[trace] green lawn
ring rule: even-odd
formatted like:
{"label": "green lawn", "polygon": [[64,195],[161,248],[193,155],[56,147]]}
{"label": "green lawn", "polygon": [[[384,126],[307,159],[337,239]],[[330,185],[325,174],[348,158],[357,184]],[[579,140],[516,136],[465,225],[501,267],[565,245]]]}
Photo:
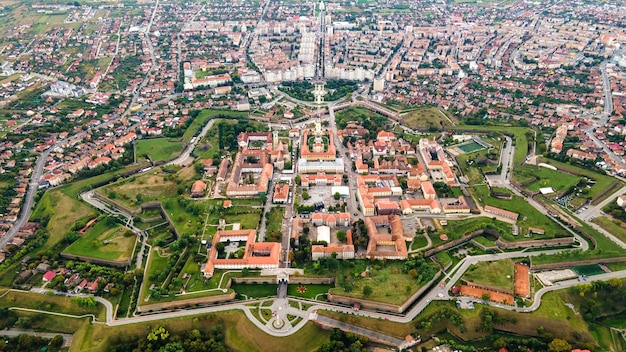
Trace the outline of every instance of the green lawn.
{"label": "green lawn", "polygon": [[[537,235],[532,235],[532,239],[562,237],[567,237],[568,235],[561,227],[546,216],[541,213],[522,198],[518,196],[514,196],[510,199],[502,199],[491,197],[489,193],[489,188],[487,185],[473,186],[471,190],[482,205],[488,205],[514,212],[519,214],[517,224],[520,228],[520,233],[523,234],[527,233],[529,227],[533,227],[540,228],[545,230],[545,235],[541,236]],[[513,236],[506,238],[509,240],[526,240],[523,236]],[[490,216],[487,213],[483,215]]]}
{"label": "green lawn", "polygon": [[[365,299],[399,305],[404,303],[409,297],[421,287],[417,280],[402,272],[403,263],[399,262],[387,262],[381,269],[370,268],[370,272],[366,278],[362,278],[357,275],[364,271],[369,264],[363,261],[356,263],[355,268],[348,268],[344,271],[334,273],[339,275],[354,276],[359,278],[352,280],[353,287],[351,292],[346,292],[343,287],[332,288],[327,292],[335,294],[352,297]],[[369,297],[365,297],[363,293],[363,287],[367,285],[372,288],[372,293]]]}
{"label": "green lawn", "polygon": [[418,235],[416,235],[414,239],[412,244],[411,249],[412,250],[423,248],[427,246],[428,242],[427,238],[422,234]]}
{"label": "green lawn", "polygon": [[247,112],[243,112],[227,110],[207,109],[203,109],[199,114],[191,123],[184,133],[183,136],[183,141],[189,142],[193,136],[197,135],[200,130],[205,126],[209,119],[216,117],[225,118],[232,118],[236,119],[241,118],[247,118]]}
{"label": "green lawn", "polygon": [[283,219],[285,211],[285,207],[273,206],[268,214],[269,214],[266,220],[267,229],[266,227],[266,241],[273,241],[280,242],[282,239],[282,229]]}
{"label": "green lawn", "polygon": [[241,283],[231,285],[231,289],[233,289],[237,294],[241,294],[246,296],[249,298],[255,298],[276,297],[277,293],[277,284],[249,284]]}
{"label": "green lawn", "polygon": [[496,246],[494,241],[486,238],[482,236],[477,236],[479,237],[474,238],[474,241],[486,247],[494,247]]}
{"label": "green lawn", "polygon": [[611,234],[618,238],[622,241],[626,241],[626,229],[618,224],[622,222],[616,219],[617,224],[606,216],[601,216],[593,219],[592,221]]}
{"label": "green lawn", "polygon": [[443,252],[440,252],[435,255],[436,257],[443,266],[444,267],[445,267],[453,261],[452,257],[445,251],[441,251]]}
{"label": "green lawn", "polygon": [[132,254],[136,237],[130,230],[118,224],[110,226],[105,219],[99,221],[77,240],[64,250],[64,253],[71,255],[77,255],[90,257],[100,259],[119,261],[127,260]]}
{"label": "green lawn", "polygon": [[423,107],[401,114],[402,124],[412,129],[425,130],[442,130],[442,125],[447,127],[452,125],[453,118],[451,118],[446,114],[449,118],[444,117],[445,112],[441,111],[439,108],[433,107]]}
{"label": "green lawn", "polygon": [[52,296],[28,292],[21,292],[11,291],[4,296],[0,301],[0,308],[11,307],[17,307],[42,310],[72,315],[93,314],[100,318],[104,318],[104,309],[99,303],[95,309],[91,309],[83,308],[71,302],[71,298],[53,295]]}
{"label": "green lawn", "polygon": [[[314,351],[323,343],[329,341],[330,331],[324,330],[309,322],[295,334],[285,337],[274,337],[265,333],[254,325],[241,311],[234,310],[208,314],[201,314],[191,317],[165,319],[158,321],[158,325],[163,325],[170,333],[183,333],[196,329],[207,332],[220,323],[225,328],[224,339],[229,349],[236,351],[275,351],[284,350],[308,352]],[[101,324],[85,324],[75,333],[70,352],[92,352],[109,350],[110,344],[114,337],[119,335],[136,337],[137,338],[144,337],[151,328],[155,326],[155,322],[148,322],[112,327]]]}
{"label": "green lawn", "polygon": [[538,192],[541,187],[551,187],[558,193],[565,191],[571,187],[576,185],[580,180],[581,177],[542,167],[530,165],[515,166],[516,179],[530,180],[534,179],[535,181],[527,185],[527,188],[533,192]]}
{"label": "green lawn", "polygon": [[[334,286],[330,285],[326,285],[308,284],[304,285],[294,284],[290,284],[288,287],[288,294],[289,296],[306,298],[315,299],[317,295],[320,295],[328,292]],[[323,298],[321,296],[317,298]]]}
{"label": "green lawn", "polygon": [[[585,169],[577,166],[542,157],[540,157],[539,162],[547,163],[561,169],[567,170],[581,176],[584,176],[596,182],[589,191],[588,196],[593,199],[599,196],[616,182],[622,182],[610,176],[600,174],[592,170]],[[571,176],[571,175],[559,172],[558,173],[557,177]]]}
{"label": "green lawn", "polygon": [[442,234],[446,234],[448,238],[448,241],[458,239],[474,231],[485,228],[487,226],[499,232],[504,235],[511,233],[511,225],[499,220],[494,220],[490,217],[484,216],[476,217],[460,220],[448,220],[446,226],[439,232],[436,235],[430,236],[434,246],[438,245],[444,242],[438,237]]}
{"label": "green lawn", "polygon": [[514,280],[514,262],[510,259],[505,259],[489,262],[480,262],[474,265],[470,266],[463,276],[462,278],[472,282],[503,288],[509,290],[513,290]]}
{"label": "green lawn", "polygon": [[173,159],[181,153],[183,149],[183,145],[182,141],[168,138],[155,138],[153,139],[141,139],[136,142],[136,151],[137,157],[149,156],[153,162],[160,161],[167,161]]}

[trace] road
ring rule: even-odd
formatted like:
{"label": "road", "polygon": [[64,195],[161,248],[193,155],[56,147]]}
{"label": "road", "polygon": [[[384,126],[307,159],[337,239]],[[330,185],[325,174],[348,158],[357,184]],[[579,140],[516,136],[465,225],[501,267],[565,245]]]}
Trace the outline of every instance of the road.
{"label": "road", "polygon": [[[604,61],[600,66],[603,89],[604,110],[602,114],[599,115],[599,119],[595,120],[592,119],[592,124],[586,128],[584,130],[587,135],[596,145],[600,146],[607,155],[617,164],[626,168],[626,165],[620,156],[616,155],[603,141],[598,139],[594,134],[594,130],[599,127],[605,127],[607,122],[613,111],[613,103],[610,82],[606,68],[608,61]],[[616,53],[620,53],[618,50]]]}
{"label": "road", "polygon": [[327,326],[338,328],[343,331],[351,332],[359,335],[366,336],[372,340],[396,346],[401,346],[404,342],[404,340],[391,336],[387,335],[371,330],[352,325],[344,322],[321,315],[316,315],[314,320]]}
{"label": "road", "polygon": [[149,22],[147,26],[143,35],[151,60],[151,66],[149,72],[145,76],[141,83],[135,90],[132,97],[127,109],[126,110],[123,115],[125,116],[130,114],[132,107],[135,106],[140,93],[150,79],[152,71],[156,68],[157,64],[156,58],[150,37],[150,30],[152,26],[159,4],[159,0],[156,0]]}
{"label": "road", "polygon": [[49,333],[36,332],[33,330],[12,328],[12,329],[0,331],[0,336],[11,337],[16,337],[20,335],[30,335],[50,339],[60,334],[63,338],[63,347],[68,347],[72,344],[73,334]]}
{"label": "road", "polygon": [[348,211],[352,217],[358,216],[356,217],[362,218],[363,212],[358,210],[358,206],[356,200],[357,190],[356,181],[357,175],[352,166],[352,160],[349,156],[348,150],[340,140],[338,136],[336,123],[335,119],[334,104],[329,104],[329,125],[333,135],[333,139],[339,153],[339,157],[343,159],[345,172],[348,176],[348,185],[350,193],[347,199],[348,207]]}
{"label": "road", "polygon": [[193,158],[190,158],[191,154],[195,148],[197,144],[208,132],[212,127],[216,119],[210,119],[195,139],[193,143],[188,143],[184,151],[175,159],[167,163],[167,165],[179,165],[184,166],[189,164],[193,162]]}
{"label": "road", "polygon": [[43,168],[50,153],[54,146],[45,151],[38,157],[29,183],[28,188],[21,210],[19,218],[7,232],[5,236],[0,239],[0,248],[3,248],[15,235],[20,228],[27,222],[30,217],[34,203],[34,197],[38,189],[39,181],[43,174]]}

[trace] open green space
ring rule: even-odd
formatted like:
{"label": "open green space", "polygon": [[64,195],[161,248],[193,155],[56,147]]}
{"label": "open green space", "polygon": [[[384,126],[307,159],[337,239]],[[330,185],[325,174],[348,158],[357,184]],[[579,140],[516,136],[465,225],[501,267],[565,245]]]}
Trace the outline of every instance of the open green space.
{"label": "open green space", "polygon": [[102,195],[131,208],[137,208],[140,204],[150,201],[162,201],[172,198],[176,198],[178,185],[171,177],[157,169],[152,172],[123,179],[97,190]]}
{"label": "open green space", "polygon": [[180,154],[183,149],[183,143],[179,140],[167,138],[156,138],[152,139],[143,139],[136,141],[136,153],[137,157],[141,157],[148,156],[153,162],[162,161],[167,161],[173,159]]}
{"label": "open green space", "polygon": [[581,222],[580,228],[592,237],[593,237],[596,242],[596,247],[584,252],[580,250],[563,251],[552,255],[548,255],[542,254],[536,257],[533,257],[533,264],[545,264],[563,262],[607,258],[624,256],[623,250],[612,241],[584,222]]}
{"label": "open green space", "polygon": [[108,221],[103,219],[99,221],[77,240],[64,250],[64,253],[70,255],[85,256],[98,259],[102,259],[114,261],[122,261],[130,258],[136,241],[136,237],[134,233],[128,229],[114,222],[112,224]]}
{"label": "open green space", "polygon": [[[489,191],[489,186],[485,185],[478,185],[471,188],[476,197],[481,205],[488,205],[514,212],[519,214],[517,224],[520,228],[520,234],[528,234],[528,227],[539,228],[545,230],[545,235],[532,234],[531,239],[563,237],[569,236],[561,227],[550,219],[545,215],[541,213],[521,197],[515,195],[510,199],[503,199],[492,197]],[[529,239],[522,236],[506,236],[507,240],[520,241]],[[487,212],[485,215],[490,216]]]}
{"label": "open green space", "polygon": [[324,298],[321,295],[326,293],[335,286],[330,285],[314,284],[306,284],[302,285],[298,284],[290,284],[288,287],[288,294],[289,296],[313,299],[320,299]]}
{"label": "open green space", "polygon": [[440,109],[436,107],[423,107],[404,113],[402,113],[400,117],[404,125],[410,128],[420,130],[439,131],[446,127],[454,125],[454,118],[452,118]]}
{"label": "open green space", "polygon": [[595,182],[584,196],[590,199],[595,199],[601,195],[614,184],[620,184],[622,182],[610,176],[601,174],[591,170],[582,168],[575,165],[564,163],[551,159],[540,157],[538,161],[552,165],[560,169],[566,170],[579,176],[576,176],[558,171],[549,170],[548,168],[533,167],[529,165],[527,167],[531,168],[531,171],[535,171],[542,168],[541,173],[546,173],[545,177],[538,177],[542,179],[547,178],[556,182],[562,178],[566,178],[570,179],[573,177],[587,177]]}
{"label": "open green space", "polygon": [[138,338],[147,335],[152,327],[162,325],[171,333],[180,333],[197,329],[201,331],[208,332],[217,325],[222,325],[225,330],[224,337],[226,345],[234,351],[273,351],[282,346],[288,346],[289,350],[298,351],[313,351],[324,342],[328,341],[331,332],[324,330],[311,323],[307,323],[298,333],[284,337],[275,337],[268,335],[254,325],[242,312],[235,310],[209,314],[200,314],[196,316],[160,320],[158,323],[150,322],[111,327],[99,324],[84,324],[76,333],[69,352],[92,352],[108,350],[111,344],[117,336]]}
{"label": "open green space", "polygon": [[231,287],[237,294],[244,295],[250,298],[255,298],[276,297],[277,293],[277,284],[252,284],[240,283],[238,284],[232,284]]}
{"label": "open green space", "polygon": [[509,290],[513,290],[514,278],[514,262],[510,259],[504,259],[490,262],[480,262],[474,265],[470,266],[463,276],[463,279],[472,282],[502,288]]}
{"label": "open green space", "polygon": [[[489,228],[497,231],[503,235],[507,235],[511,234],[511,225],[502,221],[493,219],[493,218],[485,216],[481,216],[479,217],[475,217],[459,220],[448,220],[446,225],[439,231],[437,235],[430,236],[434,246],[441,244],[447,241],[458,239],[477,230]],[[440,239],[440,235],[445,234],[448,238],[448,240],[444,241]]]}
{"label": "open green space", "polygon": [[183,135],[183,141],[188,142],[205,126],[209,119],[214,118],[220,118],[225,119],[230,118],[234,119],[247,118],[247,112],[233,111],[229,110],[209,109],[202,109],[198,115],[191,123],[185,131]]}
{"label": "open green space", "polygon": [[493,126],[471,125],[458,125],[451,128],[458,130],[466,130],[486,133],[491,131],[496,132],[509,134],[513,136],[515,148],[514,155],[514,170],[516,165],[520,165],[525,159],[528,154],[528,141],[526,133],[532,131],[528,128],[523,127],[501,126]]}
{"label": "open green space", "polygon": [[411,250],[414,250],[426,247],[428,244],[428,240],[425,235],[416,235],[414,238],[414,239],[411,246]]}
{"label": "open green space", "polygon": [[[533,192],[538,192],[540,188],[547,187],[551,187],[558,193],[563,192],[576,185],[582,177],[542,167],[529,165],[515,166],[516,179],[521,180],[529,180],[524,183],[526,184],[526,188]],[[535,180],[527,184],[526,183],[530,180]]]}
{"label": "open green space", "polygon": [[474,238],[474,241],[483,246],[487,248],[496,246],[495,241],[486,238],[482,236],[477,236],[479,237]]}
{"label": "open green space", "polygon": [[335,114],[336,124],[339,129],[344,129],[348,122],[355,122],[359,123],[372,134],[384,129],[389,120],[384,116],[367,108],[358,106],[354,106],[338,111]]}
{"label": "open green space", "polygon": [[[388,262],[383,265],[370,265],[364,261],[357,261],[353,267],[347,267],[335,273],[340,277],[340,281],[348,281],[349,290],[346,290],[346,284],[339,284],[340,287],[332,288],[327,292],[334,294],[399,305],[404,303],[412,294],[422,287],[418,280],[403,271],[403,262]],[[371,293],[368,295],[364,293],[364,287],[371,287]],[[433,267],[432,271],[437,271]]]}
{"label": "open green space", "polygon": [[600,216],[593,219],[592,221],[611,234],[618,238],[622,241],[626,242],[626,228],[621,226],[622,222],[619,220],[613,220],[606,216]]}
{"label": "open green space", "polygon": [[279,242],[282,240],[282,229],[283,219],[285,212],[285,207],[274,206],[266,216],[266,241]]}
{"label": "open green space", "polygon": [[59,313],[79,316],[85,314],[93,314],[100,319],[105,319],[105,308],[98,303],[95,309],[83,308],[72,302],[72,299],[68,297],[35,293],[23,291],[13,291],[13,290],[4,295],[0,301],[0,308],[16,307],[41,310]]}

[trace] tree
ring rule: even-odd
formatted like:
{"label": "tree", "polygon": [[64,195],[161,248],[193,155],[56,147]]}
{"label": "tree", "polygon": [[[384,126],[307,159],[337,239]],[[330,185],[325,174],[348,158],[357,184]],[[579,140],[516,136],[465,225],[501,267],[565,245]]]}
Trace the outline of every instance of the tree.
{"label": "tree", "polygon": [[373,290],[369,285],[365,285],[363,288],[363,294],[365,297],[369,297],[372,294]]}
{"label": "tree", "polygon": [[63,337],[60,335],[55,335],[50,341],[50,346],[54,348],[61,348],[63,345]]}
{"label": "tree", "polygon": [[14,325],[20,328],[29,328],[32,326],[32,322],[30,317],[19,317]]}
{"label": "tree", "polygon": [[570,351],[572,347],[571,346],[567,341],[560,339],[556,338],[548,344],[548,348],[550,352],[561,352]]}
{"label": "tree", "polygon": [[310,196],[308,192],[307,191],[303,191],[302,194],[302,196],[303,200],[307,200],[310,199]]}
{"label": "tree", "polygon": [[163,326],[159,326],[154,328],[153,328],[151,332],[148,334],[147,339],[149,341],[154,341],[165,340],[169,337],[169,333]]}
{"label": "tree", "polygon": [[335,200],[339,200],[341,198],[341,194],[339,192],[335,192],[333,196]]}
{"label": "tree", "polygon": [[336,234],[337,238],[340,242],[346,242],[347,236],[347,234],[345,230],[338,230]]}
{"label": "tree", "polygon": [[484,300],[486,301],[489,300],[490,300],[491,296],[490,298],[490,294],[485,292],[486,293],[483,293],[481,297],[483,301]]}
{"label": "tree", "polygon": [[301,177],[300,175],[296,175],[294,179],[294,181],[296,184],[296,185],[300,186],[301,184]]}

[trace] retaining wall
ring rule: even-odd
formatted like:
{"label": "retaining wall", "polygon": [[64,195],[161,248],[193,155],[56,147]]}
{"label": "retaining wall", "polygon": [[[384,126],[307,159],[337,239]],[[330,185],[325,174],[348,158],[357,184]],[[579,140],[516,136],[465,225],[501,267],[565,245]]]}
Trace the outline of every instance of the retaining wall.
{"label": "retaining wall", "polygon": [[235,299],[235,294],[236,293],[232,292],[227,294],[212,296],[195,298],[177,301],[157,303],[142,305],[137,305],[137,312],[141,313],[145,312],[174,309],[194,306],[197,305],[204,305],[218,303],[222,302],[231,301]]}

